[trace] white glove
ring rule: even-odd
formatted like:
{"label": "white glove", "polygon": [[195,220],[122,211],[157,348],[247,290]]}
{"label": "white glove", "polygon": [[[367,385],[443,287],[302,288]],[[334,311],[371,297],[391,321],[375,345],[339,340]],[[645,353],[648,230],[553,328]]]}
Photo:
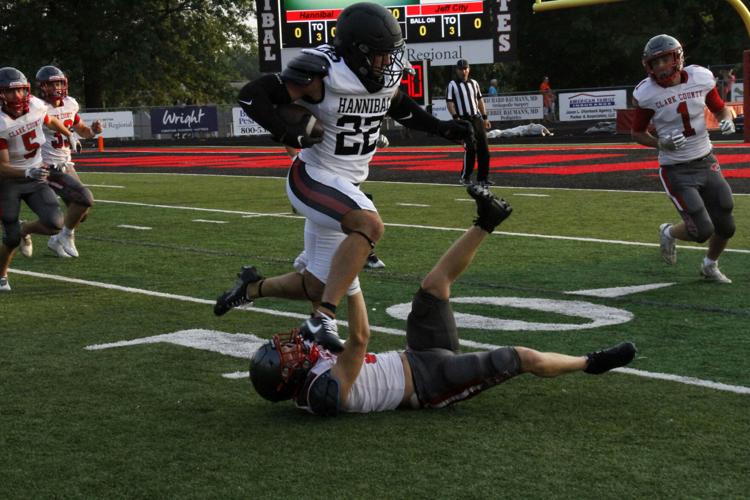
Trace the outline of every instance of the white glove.
{"label": "white glove", "polygon": [[71,152],[78,153],[80,153],[82,149],[82,146],[80,141],[75,135],[71,133],[71,135],[68,140],[70,144],[70,146]]}
{"label": "white glove", "polygon": [[376,144],[377,148],[381,149],[389,146],[389,141],[387,137],[383,134],[381,133],[378,138]]}
{"label": "white glove", "polygon": [[723,135],[726,135],[735,133],[735,126],[732,119],[724,119],[719,122],[719,127]]}
{"label": "white glove", "polygon": [[293,268],[300,274],[304,273],[307,267],[308,262],[307,261],[307,257],[304,248],[301,253],[296,257],[293,264]]}
{"label": "white glove", "polygon": [[683,134],[683,133],[678,130],[672,131],[672,134],[658,139],[657,149],[664,150],[674,151],[679,149],[683,147],[687,140]]}
{"label": "white glove", "polygon": [[75,163],[66,161],[62,162],[60,162],[56,163],[51,166],[52,170],[53,170],[59,173],[63,174],[67,172],[74,167]]}
{"label": "white glove", "polygon": [[46,167],[34,167],[25,170],[25,177],[29,179],[38,180],[42,181],[47,179],[49,172]]}

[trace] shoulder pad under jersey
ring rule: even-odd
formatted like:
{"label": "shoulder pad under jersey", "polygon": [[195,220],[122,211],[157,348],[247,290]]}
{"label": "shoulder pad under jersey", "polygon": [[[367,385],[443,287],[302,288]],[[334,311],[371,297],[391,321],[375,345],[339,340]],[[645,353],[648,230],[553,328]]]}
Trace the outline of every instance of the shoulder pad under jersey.
{"label": "shoulder pad under jersey", "polygon": [[331,63],[322,55],[317,55],[307,52],[303,52],[290,61],[282,72],[281,77],[283,81],[293,83],[302,86],[306,86],[312,81],[315,76],[326,76]]}
{"label": "shoulder pad under jersey", "polygon": [[339,384],[337,380],[332,377],[330,369],[313,379],[310,385],[307,389],[308,393],[308,402],[310,410],[315,414],[323,416],[337,416],[340,407],[339,400]]}

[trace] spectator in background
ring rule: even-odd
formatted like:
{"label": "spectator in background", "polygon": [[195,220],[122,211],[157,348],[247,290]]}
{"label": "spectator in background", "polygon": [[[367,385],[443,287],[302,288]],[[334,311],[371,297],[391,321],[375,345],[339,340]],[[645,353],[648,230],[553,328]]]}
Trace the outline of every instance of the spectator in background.
{"label": "spectator in background", "polygon": [[550,121],[555,121],[555,96],[550,86],[548,76],[544,76],[543,81],[540,85],[539,89],[543,97],[543,109],[544,119]]}
{"label": "spectator in background", "polygon": [[488,89],[488,93],[486,93],[490,96],[495,96],[499,93],[497,89],[498,83],[497,79],[492,78],[490,81],[490,85]]}
{"label": "spectator in background", "polygon": [[734,84],[736,82],[736,78],[733,67],[724,73],[724,78],[723,93],[722,97],[725,102],[729,102],[732,98],[732,91]]}

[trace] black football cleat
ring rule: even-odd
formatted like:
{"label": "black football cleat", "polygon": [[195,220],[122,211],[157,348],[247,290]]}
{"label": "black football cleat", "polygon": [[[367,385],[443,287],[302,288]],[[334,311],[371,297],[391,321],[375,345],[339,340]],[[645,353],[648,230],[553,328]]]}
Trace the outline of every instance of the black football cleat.
{"label": "black football cleat", "polygon": [[631,342],[623,342],[614,346],[587,354],[588,363],[584,371],[591,374],[601,374],[618,367],[624,366],[630,363],[634,358],[637,351],[635,345]]}
{"label": "black football cleat", "polygon": [[303,339],[317,343],[322,347],[333,353],[341,353],[344,349],[344,341],[338,336],[336,320],[324,315],[319,316],[314,316],[307,319],[300,328],[300,334]]}
{"label": "black football cleat", "polygon": [[246,294],[248,285],[264,279],[258,272],[254,266],[243,266],[233,287],[218,297],[214,306],[214,314],[217,316],[222,316],[231,309],[244,304],[252,304],[252,300],[247,298]]}
{"label": "black football cleat", "polygon": [[467,187],[467,193],[475,200],[477,207],[477,217],[474,221],[474,225],[479,227],[490,233],[503,221],[510,216],[513,210],[509,203],[503,199],[496,196],[486,187],[478,185],[472,185]]}

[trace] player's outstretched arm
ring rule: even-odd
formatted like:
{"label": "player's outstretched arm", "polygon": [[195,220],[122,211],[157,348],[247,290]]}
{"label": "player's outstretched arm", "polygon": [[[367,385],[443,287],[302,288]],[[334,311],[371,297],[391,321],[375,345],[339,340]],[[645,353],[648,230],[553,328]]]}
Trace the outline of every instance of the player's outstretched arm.
{"label": "player's outstretched arm", "polygon": [[332,369],[332,375],[339,381],[339,390],[340,402],[343,403],[347,400],[350,390],[361,370],[367,350],[370,334],[370,330],[364,295],[360,292],[348,297],[348,316],[349,330],[347,339],[344,346],[344,350],[338,355],[336,363]]}
{"label": "player's outstretched arm", "polygon": [[399,89],[392,99],[388,114],[401,124],[406,127],[442,136],[448,140],[460,142],[462,141],[473,142],[473,129],[470,123],[463,120],[451,120],[443,121],[439,120],[421,108],[418,104]]}
{"label": "player's outstretched arm", "polygon": [[81,152],[81,146],[80,142],[68,128],[58,119],[52,116],[48,116],[48,120],[46,124],[47,127],[57,132],[66,137],[71,146],[71,151],[76,152]]}
{"label": "player's outstretched arm", "polygon": [[73,130],[81,137],[85,139],[90,139],[94,138],[97,134],[101,133],[103,129],[100,121],[94,121],[90,127],[81,119],[79,122],[73,125]]}

